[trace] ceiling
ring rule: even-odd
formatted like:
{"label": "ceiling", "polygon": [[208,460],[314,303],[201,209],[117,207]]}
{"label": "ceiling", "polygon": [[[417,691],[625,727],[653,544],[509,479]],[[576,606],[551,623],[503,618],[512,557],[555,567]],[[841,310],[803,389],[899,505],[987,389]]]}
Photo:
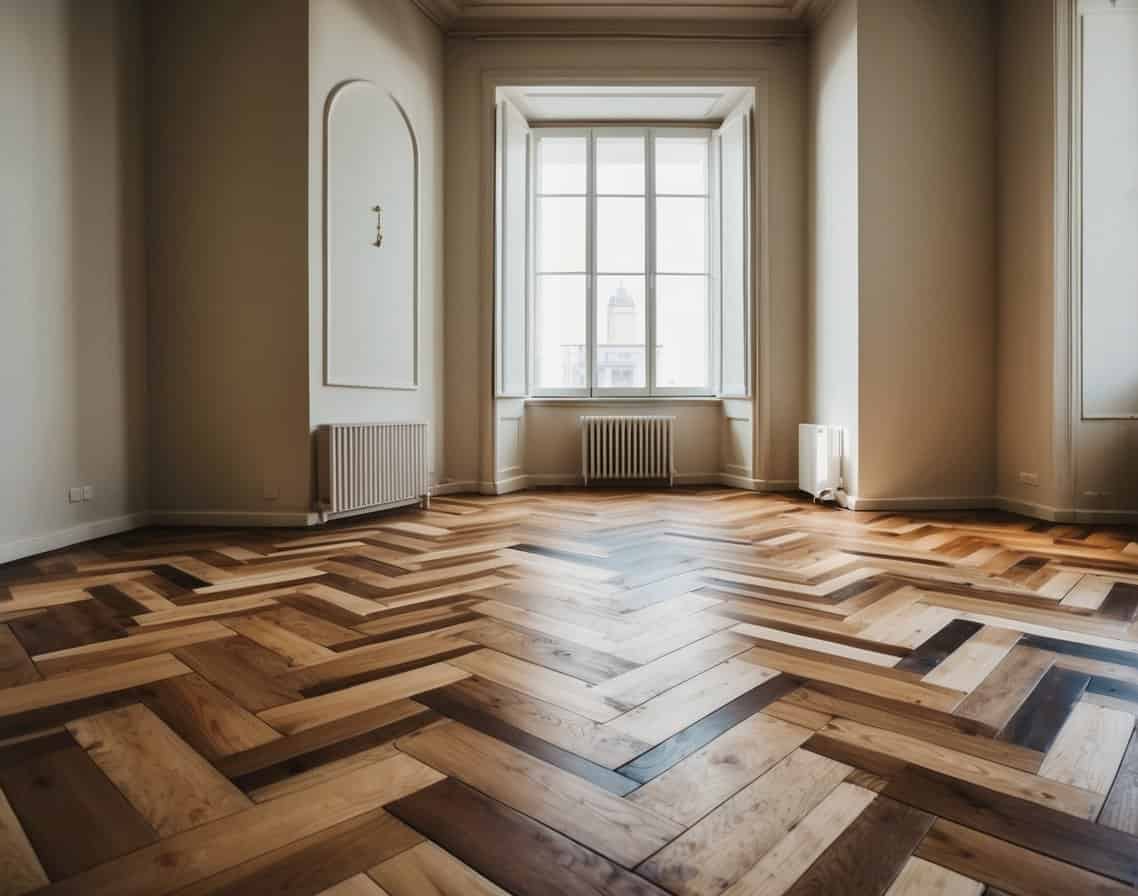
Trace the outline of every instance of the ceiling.
{"label": "ceiling", "polygon": [[447,31],[515,32],[524,22],[533,27],[550,29],[567,25],[612,25],[618,22],[639,24],[648,30],[665,22],[714,23],[720,26],[800,21],[814,0],[635,0],[628,2],[621,0],[414,0],[428,15]]}
{"label": "ceiling", "polygon": [[747,88],[719,86],[572,86],[553,86],[500,87],[500,95],[514,103],[529,122],[579,121],[718,121],[739,102]]}

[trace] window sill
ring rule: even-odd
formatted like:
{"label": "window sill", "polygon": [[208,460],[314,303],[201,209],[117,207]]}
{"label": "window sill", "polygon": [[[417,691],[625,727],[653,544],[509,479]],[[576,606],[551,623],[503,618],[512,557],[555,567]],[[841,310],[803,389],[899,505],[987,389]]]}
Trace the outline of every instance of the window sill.
{"label": "window sill", "polygon": [[645,396],[561,397],[543,396],[524,399],[526,406],[586,406],[590,407],[607,406],[654,405],[721,405],[724,399],[713,396]]}

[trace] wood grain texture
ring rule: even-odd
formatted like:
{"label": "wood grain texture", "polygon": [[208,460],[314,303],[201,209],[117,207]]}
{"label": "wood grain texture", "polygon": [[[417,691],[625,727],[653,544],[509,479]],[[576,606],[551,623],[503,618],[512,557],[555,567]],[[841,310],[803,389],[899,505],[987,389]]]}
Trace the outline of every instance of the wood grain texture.
{"label": "wood grain texture", "polygon": [[147,528],[0,567],[0,892],[49,884],[46,893],[398,896],[402,893],[619,894],[968,893],[1110,892],[1135,882],[1138,748],[1131,730],[1138,707],[1138,549],[1134,530],[1031,522],[996,512],[913,514],[839,511],[790,497],[705,487],[655,491],[557,489],[500,496],[449,495],[426,510],[404,510],[300,530]]}

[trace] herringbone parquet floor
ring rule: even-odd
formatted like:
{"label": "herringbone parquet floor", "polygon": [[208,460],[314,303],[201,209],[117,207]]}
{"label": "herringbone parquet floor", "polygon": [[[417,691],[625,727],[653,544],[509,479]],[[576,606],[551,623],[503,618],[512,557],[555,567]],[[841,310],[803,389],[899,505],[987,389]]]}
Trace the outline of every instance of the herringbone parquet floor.
{"label": "herringbone parquet floor", "polygon": [[1129,893],[1138,881],[1138,622],[1138,534],[977,513],[911,517],[834,511],[793,499],[710,488],[657,493],[553,492],[437,500],[432,510],[387,514],[316,532],[147,530],[0,569],[0,893],[105,894],[334,894],[338,896],[509,894],[674,894],[680,896],[1063,894]]}

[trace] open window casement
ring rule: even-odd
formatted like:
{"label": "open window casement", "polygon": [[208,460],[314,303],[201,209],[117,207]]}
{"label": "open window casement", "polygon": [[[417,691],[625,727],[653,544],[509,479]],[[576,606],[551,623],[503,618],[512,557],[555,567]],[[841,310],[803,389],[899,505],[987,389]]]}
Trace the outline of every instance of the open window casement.
{"label": "open window casement", "polygon": [[524,117],[509,100],[500,100],[497,107],[495,283],[496,365],[495,386],[497,397],[525,397],[529,391],[528,360],[528,315],[529,149],[529,127]]}
{"label": "open window casement", "polygon": [[717,211],[713,225],[714,242],[717,248],[715,270],[718,286],[718,394],[723,397],[749,398],[751,381],[750,347],[751,341],[751,318],[750,313],[752,241],[751,196],[753,100],[749,97],[731,110],[715,134],[713,158],[716,167]]}

